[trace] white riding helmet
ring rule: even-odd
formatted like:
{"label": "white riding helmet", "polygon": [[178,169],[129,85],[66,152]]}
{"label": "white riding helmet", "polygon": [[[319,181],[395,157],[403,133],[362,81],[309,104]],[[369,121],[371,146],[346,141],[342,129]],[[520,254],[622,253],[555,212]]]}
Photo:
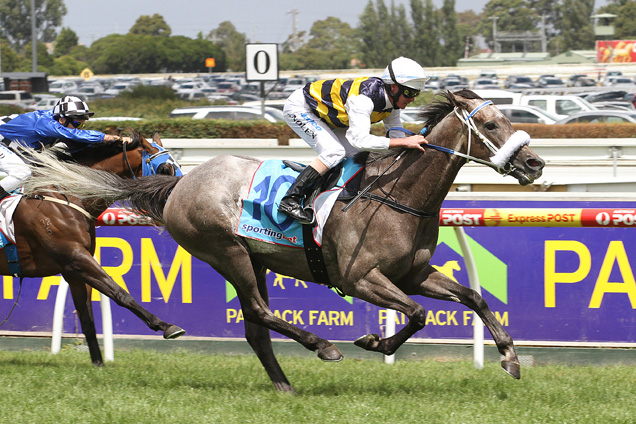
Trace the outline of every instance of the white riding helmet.
{"label": "white riding helmet", "polygon": [[404,57],[401,57],[394,59],[384,71],[381,78],[386,84],[396,84],[414,89],[420,91],[424,89],[426,83],[429,79],[426,75],[423,69],[418,63],[411,59]]}
{"label": "white riding helmet", "polygon": [[65,96],[56,103],[53,109],[53,115],[57,117],[75,117],[85,119],[95,114],[90,111],[88,105],[84,101],[77,97],[73,96]]}

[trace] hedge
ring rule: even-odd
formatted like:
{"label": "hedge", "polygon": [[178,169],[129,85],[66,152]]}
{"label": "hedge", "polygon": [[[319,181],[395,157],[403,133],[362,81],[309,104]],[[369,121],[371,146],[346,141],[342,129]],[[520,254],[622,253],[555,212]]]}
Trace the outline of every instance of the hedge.
{"label": "hedge", "polygon": [[[278,139],[279,145],[287,145],[290,138],[300,138],[284,123],[272,123],[260,121],[193,120],[189,119],[161,119],[151,120],[118,122],[100,121],[88,121],[86,128],[113,134],[119,128],[125,128],[129,127],[147,137],[151,137],[154,131],[158,131],[162,138],[231,138],[235,139],[252,138]],[[527,131],[532,138],[557,138],[561,139],[606,138],[636,138],[636,124],[579,124],[557,125],[533,124],[513,124],[514,129]],[[385,132],[382,124],[377,124],[372,127],[372,132],[377,135],[381,135]],[[419,131],[421,126],[406,123],[405,128],[415,131]]]}

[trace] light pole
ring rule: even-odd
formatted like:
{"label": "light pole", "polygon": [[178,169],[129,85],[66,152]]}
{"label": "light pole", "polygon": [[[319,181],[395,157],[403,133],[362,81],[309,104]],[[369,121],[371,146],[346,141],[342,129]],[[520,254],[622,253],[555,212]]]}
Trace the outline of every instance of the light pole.
{"label": "light pole", "polygon": [[497,38],[497,25],[496,23],[499,18],[500,17],[489,17],[493,22],[493,40],[494,52],[499,54],[500,50],[500,49],[498,44],[496,40]]}

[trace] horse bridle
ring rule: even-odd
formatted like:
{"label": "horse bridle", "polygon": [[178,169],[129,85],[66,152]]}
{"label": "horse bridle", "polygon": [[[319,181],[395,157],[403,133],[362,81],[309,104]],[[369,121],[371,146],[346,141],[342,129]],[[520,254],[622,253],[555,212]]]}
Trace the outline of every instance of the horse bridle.
{"label": "horse bridle", "polygon": [[[144,150],[142,152],[142,176],[156,175],[156,171],[160,165],[165,164],[170,166],[173,170],[174,177],[183,175],[178,162],[173,157],[168,150],[166,150],[152,141],[151,145],[159,150],[157,153],[151,154]],[[131,173],[133,179],[137,178],[127,156],[127,143],[124,142],[122,148],[125,161]],[[161,158],[167,155],[167,158],[163,161],[157,161]]]}
{"label": "horse bridle", "polygon": [[[484,107],[488,105],[493,105],[492,101],[488,100],[475,108],[471,113],[455,106],[454,111],[455,115],[469,128],[467,153],[452,152],[461,157],[465,157],[467,162],[471,160],[483,164],[492,168],[502,175],[507,175],[514,171],[515,167],[509,162],[514,154],[525,145],[529,144],[530,140],[530,136],[524,131],[517,131],[511,135],[501,148],[497,148],[493,143],[478,130],[473,118],[476,113]],[[481,139],[484,144],[493,154],[488,162],[470,155],[472,136],[473,131]]]}

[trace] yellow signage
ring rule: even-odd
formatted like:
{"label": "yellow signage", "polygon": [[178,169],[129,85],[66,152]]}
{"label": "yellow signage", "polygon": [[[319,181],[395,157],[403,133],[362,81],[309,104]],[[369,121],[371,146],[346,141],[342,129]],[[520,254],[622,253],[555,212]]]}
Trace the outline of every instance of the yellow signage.
{"label": "yellow signage", "polygon": [[206,58],[205,65],[207,67],[211,68],[215,67],[215,59],[213,58]]}
{"label": "yellow signage", "polygon": [[85,69],[81,71],[80,75],[84,80],[88,80],[93,76],[94,76],[93,72],[88,68],[85,68]]}

